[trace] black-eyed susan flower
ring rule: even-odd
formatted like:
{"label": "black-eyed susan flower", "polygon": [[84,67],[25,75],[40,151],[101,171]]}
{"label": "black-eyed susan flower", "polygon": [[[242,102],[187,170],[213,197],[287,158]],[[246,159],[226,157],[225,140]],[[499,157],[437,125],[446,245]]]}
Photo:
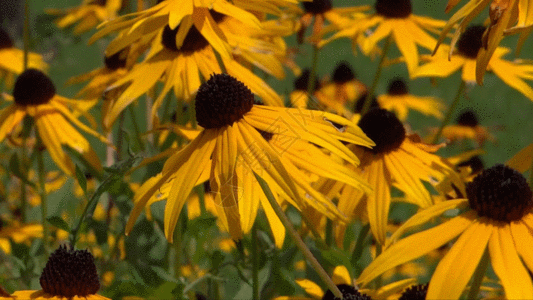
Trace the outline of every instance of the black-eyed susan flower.
{"label": "black-eyed susan flower", "polygon": [[[356,78],[356,74],[347,62],[340,62],[334,70],[330,81],[321,84],[320,89],[320,93],[324,95],[326,99],[332,99],[334,103],[338,103],[340,107],[337,107],[336,112],[343,115],[348,118],[352,115],[350,114],[346,114],[347,107],[349,108],[354,102],[367,92],[367,87],[360,81]],[[328,109],[335,109],[336,107],[329,106]]]}
{"label": "black-eyed susan flower", "polygon": [[[435,49],[435,53],[439,46],[444,40],[451,29],[455,27],[455,30],[449,51],[450,57],[454,47],[461,33],[464,32],[468,24],[486,7],[491,3],[489,7],[489,26],[483,31],[483,46],[477,54],[476,75],[476,79],[479,84],[482,84],[484,75],[488,65],[499,44],[505,35],[520,33],[520,37],[517,46],[517,53],[519,52],[525,40],[533,29],[533,15],[530,8],[531,4],[531,0],[516,0],[492,1],[486,0],[480,1],[474,0],[470,0],[450,18],[443,29],[440,35],[439,42]],[[454,0],[447,3],[446,12],[448,12],[461,1]]]}
{"label": "black-eyed susan flower", "polygon": [[[354,287],[354,281],[351,276],[349,271],[345,266],[341,265],[335,267],[332,273],[332,279],[342,293],[345,299],[361,300],[380,299],[388,299],[388,297],[399,293],[407,287],[415,283],[415,279],[407,279],[383,286],[376,290],[369,289],[359,290]],[[297,279],[296,282],[310,297],[293,296],[280,296],[273,299],[276,300],[304,300],[323,299],[332,300],[336,299],[331,291],[325,291],[316,283],[308,279]]]}
{"label": "black-eyed susan flower", "polygon": [[[24,51],[15,47],[12,40],[7,32],[0,28],[0,79],[5,81],[7,87],[12,87],[14,80],[14,76],[21,74],[24,70]],[[31,52],[28,55],[28,67],[42,70],[46,70],[48,66],[43,60],[42,55]]]}
{"label": "black-eyed susan flower", "polygon": [[417,96],[410,94],[407,85],[403,79],[399,78],[394,78],[389,84],[387,93],[376,97],[380,107],[396,113],[398,117],[402,122],[407,120],[409,110],[414,110],[426,115],[441,119],[443,118],[443,111],[445,110],[445,106],[440,99],[433,97],[427,97]]}
{"label": "black-eyed susan flower", "polygon": [[[204,128],[199,135],[181,150],[173,154],[166,162],[161,173],[145,182],[137,191],[134,198],[135,206],[127,223],[126,232],[130,232],[140,213],[146,204],[163,185],[167,184],[171,186],[166,203],[164,219],[166,239],[173,241],[173,232],[181,210],[193,187],[203,182],[198,180],[209,177],[211,189],[214,193],[219,217],[234,239],[241,238],[243,231],[251,229],[254,222],[255,212],[260,206],[262,191],[252,172],[254,172],[265,179],[274,192],[283,193],[287,201],[299,208],[311,206],[321,211],[329,217],[342,220],[343,218],[331,201],[313,197],[302,197],[300,191],[312,192],[307,182],[290,172],[296,168],[265,140],[258,130],[269,133],[287,134],[294,133],[294,137],[318,145],[351,163],[358,163],[357,157],[340,142],[343,141],[371,147],[372,143],[356,125],[338,116],[322,112],[299,109],[254,105],[254,96],[244,84],[227,74],[216,74],[200,87],[196,96],[195,105],[197,123]],[[344,126],[340,132],[331,122]],[[268,210],[269,203],[261,205]]]}
{"label": "black-eyed susan flower", "polygon": [[281,15],[281,7],[293,6],[298,2],[291,0],[265,0],[235,1],[217,0],[211,1],[175,0],[164,0],[153,7],[143,11],[126,15],[107,22],[103,25],[101,30],[90,39],[89,44],[113,32],[122,31],[108,46],[105,54],[109,56],[139,41],[143,43],[149,43],[152,37],[157,36],[166,26],[175,31],[180,26],[179,31],[175,39],[175,48],[180,49],[185,43],[185,39],[189,31],[194,28],[212,45],[213,49],[223,57],[230,58],[231,49],[227,44],[227,38],[213,14],[220,14],[237,19],[248,27],[260,28],[260,22],[257,16],[267,13]]}
{"label": "black-eyed susan flower", "polygon": [[[463,293],[482,258],[489,260],[504,289],[506,298],[511,299],[533,299],[533,285],[530,273],[533,268],[532,253],[533,237],[531,233],[533,218],[531,211],[533,207],[532,193],[525,178],[518,172],[502,164],[485,170],[466,186],[466,198],[444,201],[418,213],[408,220],[391,238],[392,244],[365,269],[357,281],[364,286],[385,271],[391,268],[421,256],[459,237],[438,265],[430,281],[427,295],[427,299],[458,299]],[[423,224],[452,209],[458,209],[460,213],[441,224],[397,241],[406,231]]]}
{"label": "black-eyed susan flower", "polygon": [[[174,29],[168,26],[159,31],[144,61],[138,64],[125,76],[113,84],[110,89],[124,85],[129,84],[121,94],[104,120],[104,126],[110,127],[123,109],[137,98],[145,93],[160,81],[164,82],[163,88],[154,102],[151,116],[155,116],[160,105],[167,93],[173,90],[177,98],[187,101],[191,101],[201,82],[202,78],[208,78],[213,73],[221,73],[223,68],[230,74],[246,84],[252,91],[263,99],[266,104],[273,105],[281,105],[282,101],[279,95],[258,76],[245,66],[247,63],[254,64],[255,59],[260,62],[259,58],[251,54],[260,52],[269,53],[272,59],[266,61],[271,61],[279,57],[280,45],[256,38],[257,30],[250,27],[234,18],[211,10],[209,14],[226,33],[227,40],[226,44],[236,50],[234,58],[221,56],[222,67],[217,60],[214,47],[196,27],[191,27],[186,34],[179,48],[175,45],[180,36],[180,25]],[[274,68],[275,64],[268,63],[266,69]],[[238,52],[243,53],[243,56],[239,56]],[[265,60],[265,55],[259,57]]]}
{"label": "black-eyed susan flower", "polygon": [[[340,27],[350,20],[343,16],[347,14],[353,16],[354,14],[358,16],[364,16],[364,12],[370,8],[369,6],[341,7],[333,7],[332,0],[314,0],[312,1],[306,1],[302,2],[305,11],[299,20],[298,39],[299,43],[303,42],[305,32],[314,20],[314,23],[312,29],[312,33],[309,39],[311,43],[318,44],[324,35],[332,30],[332,29]],[[334,28],[326,28],[327,25],[333,25]]]}
{"label": "black-eyed susan flower", "polygon": [[105,141],[103,137],[77,119],[74,113],[83,111],[79,106],[83,104],[83,100],[73,100],[57,95],[54,85],[50,79],[43,73],[35,69],[28,69],[17,78],[13,92],[13,97],[4,94],[4,98],[14,102],[0,111],[0,141],[4,140],[17,130],[26,116],[32,117],[41,140],[52,158],[59,168],[68,174],[74,174],[74,165],[62,146],[67,146],[78,152],[97,170],[103,170],[98,157],[87,140],[76,129],[72,124],[86,132],[91,134]]}
{"label": "black-eyed susan flower", "polygon": [[[391,186],[396,187],[405,193],[405,201],[426,208],[433,204],[433,200],[423,183],[435,180],[440,181],[446,175],[453,176],[454,172],[452,167],[444,159],[432,153],[439,147],[423,144],[415,135],[408,135],[403,125],[393,113],[383,109],[373,108],[359,120],[358,125],[376,144],[372,149],[364,149],[356,146],[352,148],[361,160],[361,164],[358,168],[361,176],[367,180],[373,191],[370,195],[353,189],[339,198],[338,208],[348,216],[359,217],[365,212],[372,232],[377,241],[382,245],[385,243],[391,197]],[[343,236],[345,227],[340,224],[337,228],[338,241]]]}
{"label": "black-eyed susan flower", "polygon": [[19,244],[22,243],[30,243],[32,239],[38,238],[42,238],[43,230],[41,224],[32,223],[22,224],[17,220],[9,222],[0,219],[0,249],[6,254],[11,254],[11,241]]}
{"label": "black-eyed susan flower", "polygon": [[0,297],[0,299],[6,300],[10,299],[39,300],[49,299],[54,300],[68,299],[77,300],[109,300],[109,298],[96,294],[100,288],[100,282],[92,254],[86,250],[75,250],[70,246],[60,246],[49,257],[45,267],[42,272],[39,280],[42,290],[30,290],[16,291],[8,297]]}
{"label": "black-eyed susan flower", "polygon": [[125,0],[84,0],[79,6],[62,9],[47,9],[46,11],[48,14],[60,16],[56,22],[57,26],[61,28],[65,28],[77,23],[74,28],[74,34],[78,35],[88,31],[94,28],[99,24],[105,21],[111,20],[117,18],[119,10],[128,2]]}
{"label": "black-eyed susan flower", "polygon": [[462,140],[467,139],[476,141],[479,147],[482,147],[487,140],[491,142],[495,142],[495,138],[489,131],[485,126],[480,125],[477,116],[474,111],[470,110],[466,110],[459,115],[456,121],[456,124],[448,125],[443,128],[442,135],[451,143]]}
{"label": "black-eyed susan flower", "polygon": [[[427,17],[414,15],[412,12],[412,5],[410,0],[377,0],[374,5],[375,13],[369,16],[362,18],[356,18],[349,23],[344,24],[342,28],[330,38],[335,39],[342,37],[351,37],[355,44],[358,44],[366,55],[371,54],[376,47],[377,43],[386,38],[392,38],[405,59],[410,76],[419,64],[419,58],[418,45],[431,51],[435,46],[437,40],[428,33],[437,31],[444,26],[445,22]],[[371,29],[374,31],[366,37],[366,32]]]}
{"label": "black-eyed susan flower", "polygon": [[[476,80],[476,58],[482,46],[482,38],[484,30],[484,26],[469,26],[459,39],[450,57],[448,53],[450,48],[446,45],[441,45],[436,54],[432,56],[428,55],[423,57],[423,60],[427,62],[419,67],[412,75],[414,77],[447,77],[462,68],[462,80],[468,83],[474,83]],[[495,51],[487,66],[487,70],[495,74],[505,83],[518,91],[533,101],[533,88],[524,81],[528,80],[533,80],[533,65],[524,61],[517,60],[511,61],[502,58],[512,50],[505,47],[498,47]]]}

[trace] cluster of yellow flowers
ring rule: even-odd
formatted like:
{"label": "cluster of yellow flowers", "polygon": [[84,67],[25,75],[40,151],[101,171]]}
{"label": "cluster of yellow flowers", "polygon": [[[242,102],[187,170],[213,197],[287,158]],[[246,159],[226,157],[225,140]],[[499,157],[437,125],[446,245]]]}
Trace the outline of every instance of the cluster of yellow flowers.
{"label": "cluster of yellow flowers", "polygon": [[[497,141],[489,128],[482,126],[473,110],[463,111],[453,125],[450,121],[465,93],[476,84],[482,85],[485,72],[493,73],[522,97],[533,101],[533,63],[526,59],[507,59],[512,49],[499,45],[504,36],[518,34],[517,55],[533,29],[533,0],[469,0],[452,15],[448,22],[414,14],[415,4],[408,0],[376,0],[373,6],[340,7],[329,0],[185,0],[137,1],[136,12],[126,13],[133,5],[124,0],[84,1],[78,7],[46,11],[57,16],[57,27],[73,29],[77,35],[96,29],[88,44],[108,40],[102,67],[70,79],[69,84],[86,83],[73,99],[58,94],[42,56],[17,47],[7,32],[0,28],[0,81],[2,85],[0,123],[1,158],[0,205],[0,250],[7,255],[15,254],[14,245],[30,245],[33,240],[41,240],[42,252],[48,259],[39,281],[42,290],[0,291],[0,299],[108,299],[97,294],[100,287],[96,266],[101,269],[105,294],[116,296],[117,261],[129,261],[128,248],[147,252],[134,255],[137,265],[152,264],[147,249],[156,248],[150,240],[159,234],[175,245],[174,254],[166,250],[165,277],[187,284],[172,296],[218,297],[222,261],[198,264],[187,254],[192,248],[217,245],[219,256],[239,255],[242,261],[226,263],[240,268],[252,264],[250,273],[238,271],[243,285],[253,286],[237,294],[248,298],[303,299],[302,292],[314,299],[452,299],[502,296],[509,299],[533,299],[533,194],[524,175],[533,164],[533,144],[509,155],[510,160],[485,169],[480,158],[487,142]],[[283,251],[296,245],[314,270],[307,273],[305,264],[293,273],[292,291],[266,287],[258,273],[259,263],[266,269],[275,262],[259,262],[258,247],[270,252]],[[351,40],[353,51],[378,60],[371,86],[364,85],[347,61],[338,62],[331,76],[320,78],[317,74],[319,58],[330,65],[335,59],[319,55],[345,38]],[[406,79],[449,77],[460,69],[462,73],[456,96],[448,105],[438,97],[411,95]],[[61,189],[72,198],[83,199],[74,210],[61,210],[70,199],[57,200],[61,216],[48,216],[49,194]],[[386,93],[378,94],[382,71],[390,66],[406,66],[406,74],[390,81]],[[194,219],[208,220],[207,215],[215,218],[217,235],[206,229],[199,233],[195,242],[187,242]],[[440,127],[426,128],[424,135],[413,131],[407,122],[413,113],[441,123]],[[145,241],[133,241],[136,230],[154,225]],[[295,78],[294,87],[283,95],[276,87],[288,78]],[[126,109],[132,116],[132,136],[124,126]],[[300,62],[307,50],[312,55],[309,69]],[[297,274],[318,276],[323,283],[297,278]],[[468,25],[480,13],[486,19],[484,25]],[[41,223],[30,218],[33,208],[40,208]],[[461,151],[453,156],[442,154],[455,144]],[[453,10],[461,1],[449,0],[445,12]],[[395,205],[402,207],[400,220],[393,213]],[[334,264],[322,258],[337,252]],[[48,248],[68,242],[49,255]],[[68,178],[76,179],[75,189],[68,186]],[[165,201],[163,213],[157,209],[159,201]],[[137,226],[143,210],[147,219]],[[73,248],[88,247],[93,254]],[[260,225],[266,237],[257,237]],[[134,141],[140,148],[132,154]]]}

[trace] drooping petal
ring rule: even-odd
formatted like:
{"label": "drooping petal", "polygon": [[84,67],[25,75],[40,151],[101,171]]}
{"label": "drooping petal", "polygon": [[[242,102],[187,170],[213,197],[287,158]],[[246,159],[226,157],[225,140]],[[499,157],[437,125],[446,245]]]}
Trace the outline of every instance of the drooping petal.
{"label": "drooping petal", "polygon": [[[486,249],[487,244],[493,231],[493,225],[489,223],[485,222],[474,221],[470,227],[464,231],[449,251],[439,263],[431,279],[426,297],[429,299],[459,299],[464,290],[471,278]],[[437,239],[436,235],[433,239]]]}
{"label": "drooping petal", "polygon": [[505,292],[505,296],[509,299],[533,299],[533,284],[530,276],[519,257],[517,252],[517,248],[509,225],[501,225],[494,228],[492,236],[489,242],[489,249],[492,267],[500,280]]}
{"label": "drooping petal", "polygon": [[391,246],[380,255],[365,269],[357,280],[358,283],[365,285],[386,271],[399,265],[417,258],[436,249],[450,241],[467,229],[472,223],[476,215],[467,213],[456,217],[442,224],[419,233],[414,234],[399,241]]}

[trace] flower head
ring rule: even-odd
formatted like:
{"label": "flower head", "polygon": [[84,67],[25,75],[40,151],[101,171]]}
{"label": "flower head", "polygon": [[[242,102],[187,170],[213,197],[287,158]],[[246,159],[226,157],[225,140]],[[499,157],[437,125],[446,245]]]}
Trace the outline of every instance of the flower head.
{"label": "flower head", "polygon": [[[329,217],[342,221],[343,217],[329,200],[312,188],[307,179],[298,168],[303,162],[300,156],[298,163],[291,159],[291,152],[286,148],[300,145],[298,141],[309,142],[308,146],[313,147],[311,143],[318,145],[352,163],[358,163],[357,157],[344,146],[341,141],[368,146],[373,145],[359,128],[347,120],[332,114],[310,110],[253,105],[253,93],[243,84],[228,74],[213,74],[209,80],[200,87],[196,97],[195,109],[198,123],[205,128],[183,149],[173,154],[166,162],[161,173],[145,182],[137,191],[134,199],[135,205],[127,225],[126,232],[130,231],[142,209],[148,202],[154,202],[153,196],[160,200],[167,198],[165,213],[165,235],[172,242],[173,231],[179,214],[193,187],[209,179],[219,217],[234,239],[238,239],[250,230],[261,203],[275,232],[279,232],[281,224],[273,212],[252,172],[264,178],[274,192],[276,196],[299,208],[314,207]],[[275,143],[266,139],[278,136],[286,137],[285,143]],[[365,184],[347,177],[343,180],[362,188]],[[346,127],[341,133],[331,122]],[[338,166],[332,165],[329,170],[337,170]],[[315,165],[313,161],[307,165]],[[331,177],[339,178],[338,174]]]}
{"label": "flower head", "polygon": [[72,299],[105,300],[110,299],[96,294],[100,288],[100,284],[96,268],[92,254],[86,250],[74,250],[73,247],[63,245],[54,251],[50,256],[41,274],[39,281],[42,289],[38,291],[26,290],[28,291],[18,291],[4,299],[30,299],[34,300],[55,299],[62,299],[67,298]]}
{"label": "flower head", "polygon": [[71,124],[105,141],[106,139],[83,123],[79,121],[69,107],[73,107],[77,113],[84,114],[87,100],[71,100],[57,95],[52,81],[41,71],[34,69],[27,69],[17,79],[13,93],[13,97],[4,94],[4,98],[14,103],[0,111],[0,142],[11,135],[17,133],[25,116],[29,116],[33,118],[40,137],[44,145],[57,165],[67,174],[74,174],[74,165],[63,149],[64,144],[78,152],[96,169],[100,171],[102,167],[98,157],[89,143]]}
{"label": "flower head", "polygon": [[[529,273],[533,268],[531,252],[533,241],[531,230],[533,223],[533,206],[532,193],[525,178],[518,172],[504,165],[497,165],[483,171],[471,182],[467,184],[466,199],[444,201],[416,214],[397,230],[391,238],[391,243],[383,253],[364,270],[358,281],[363,284],[367,283],[385,270],[421,256],[459,237],[448,252],[440,261],[430,281],[427,295],[427,299],[458,299],[465,289],[481,259],[490,259],[495,274],[499,277],[508,299],[529,299],[533,297],[533,284]],[[437,226],[396,241],[405,232],[440,215],[450,209],[460,209],[460,214]],[[486,252],[489,257],[482,258]]]}

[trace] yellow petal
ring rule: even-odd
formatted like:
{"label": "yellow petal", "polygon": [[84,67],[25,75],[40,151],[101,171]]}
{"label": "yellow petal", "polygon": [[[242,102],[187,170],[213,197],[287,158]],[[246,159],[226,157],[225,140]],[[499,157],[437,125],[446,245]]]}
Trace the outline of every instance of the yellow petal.
{"label": "yellow petal", "polygon": [[472,224],[473,220],[476,216],[475,213],[465,213],[435,227],[402,239],[391,246],[380,255],[365,269],[357,280],[357,282],[365,285],[386,271],[399,265],[417,258],[436,249],[450,241],[460,234]]}
{"label": "yellow petal", "polygon": [[[519,257],[515,245],[515,240],[511,234],[511,227],[508,225],[502,225],[495,228],[489,243],[489,247],[491,262],[494,271],[500,280],[505,292],[506,299],[533,299],[533,284],[530,276]],[[523,225],[519,227],[525,227]],[[528,239],[531,241],[531,237]]]}
{"label": "yellow petal", "polygon": [[427,296],[428,299],[459,299],[471,278],[481,258],[486,250],[486,246],[493,231],[493,225],[485,222],[474,221],[470,227],[464,231],[446,255],[439,263],[430,281]]}
{"label": "yellow petal", "polygon": [[306,293],[312,296],[317,299],[321,299],[323,297],[324,293],[320,286],[313,282],[307,279],[295,279],[296,283],[304,289]]}
{"label": "yellow petal", "polygon": [[335,268],[333,272],[332,279],[336,285],[345,284],[349,285],[353,285],[353,283],[350,274],[348,270],[345,266],[341,265],[336,267]]}

